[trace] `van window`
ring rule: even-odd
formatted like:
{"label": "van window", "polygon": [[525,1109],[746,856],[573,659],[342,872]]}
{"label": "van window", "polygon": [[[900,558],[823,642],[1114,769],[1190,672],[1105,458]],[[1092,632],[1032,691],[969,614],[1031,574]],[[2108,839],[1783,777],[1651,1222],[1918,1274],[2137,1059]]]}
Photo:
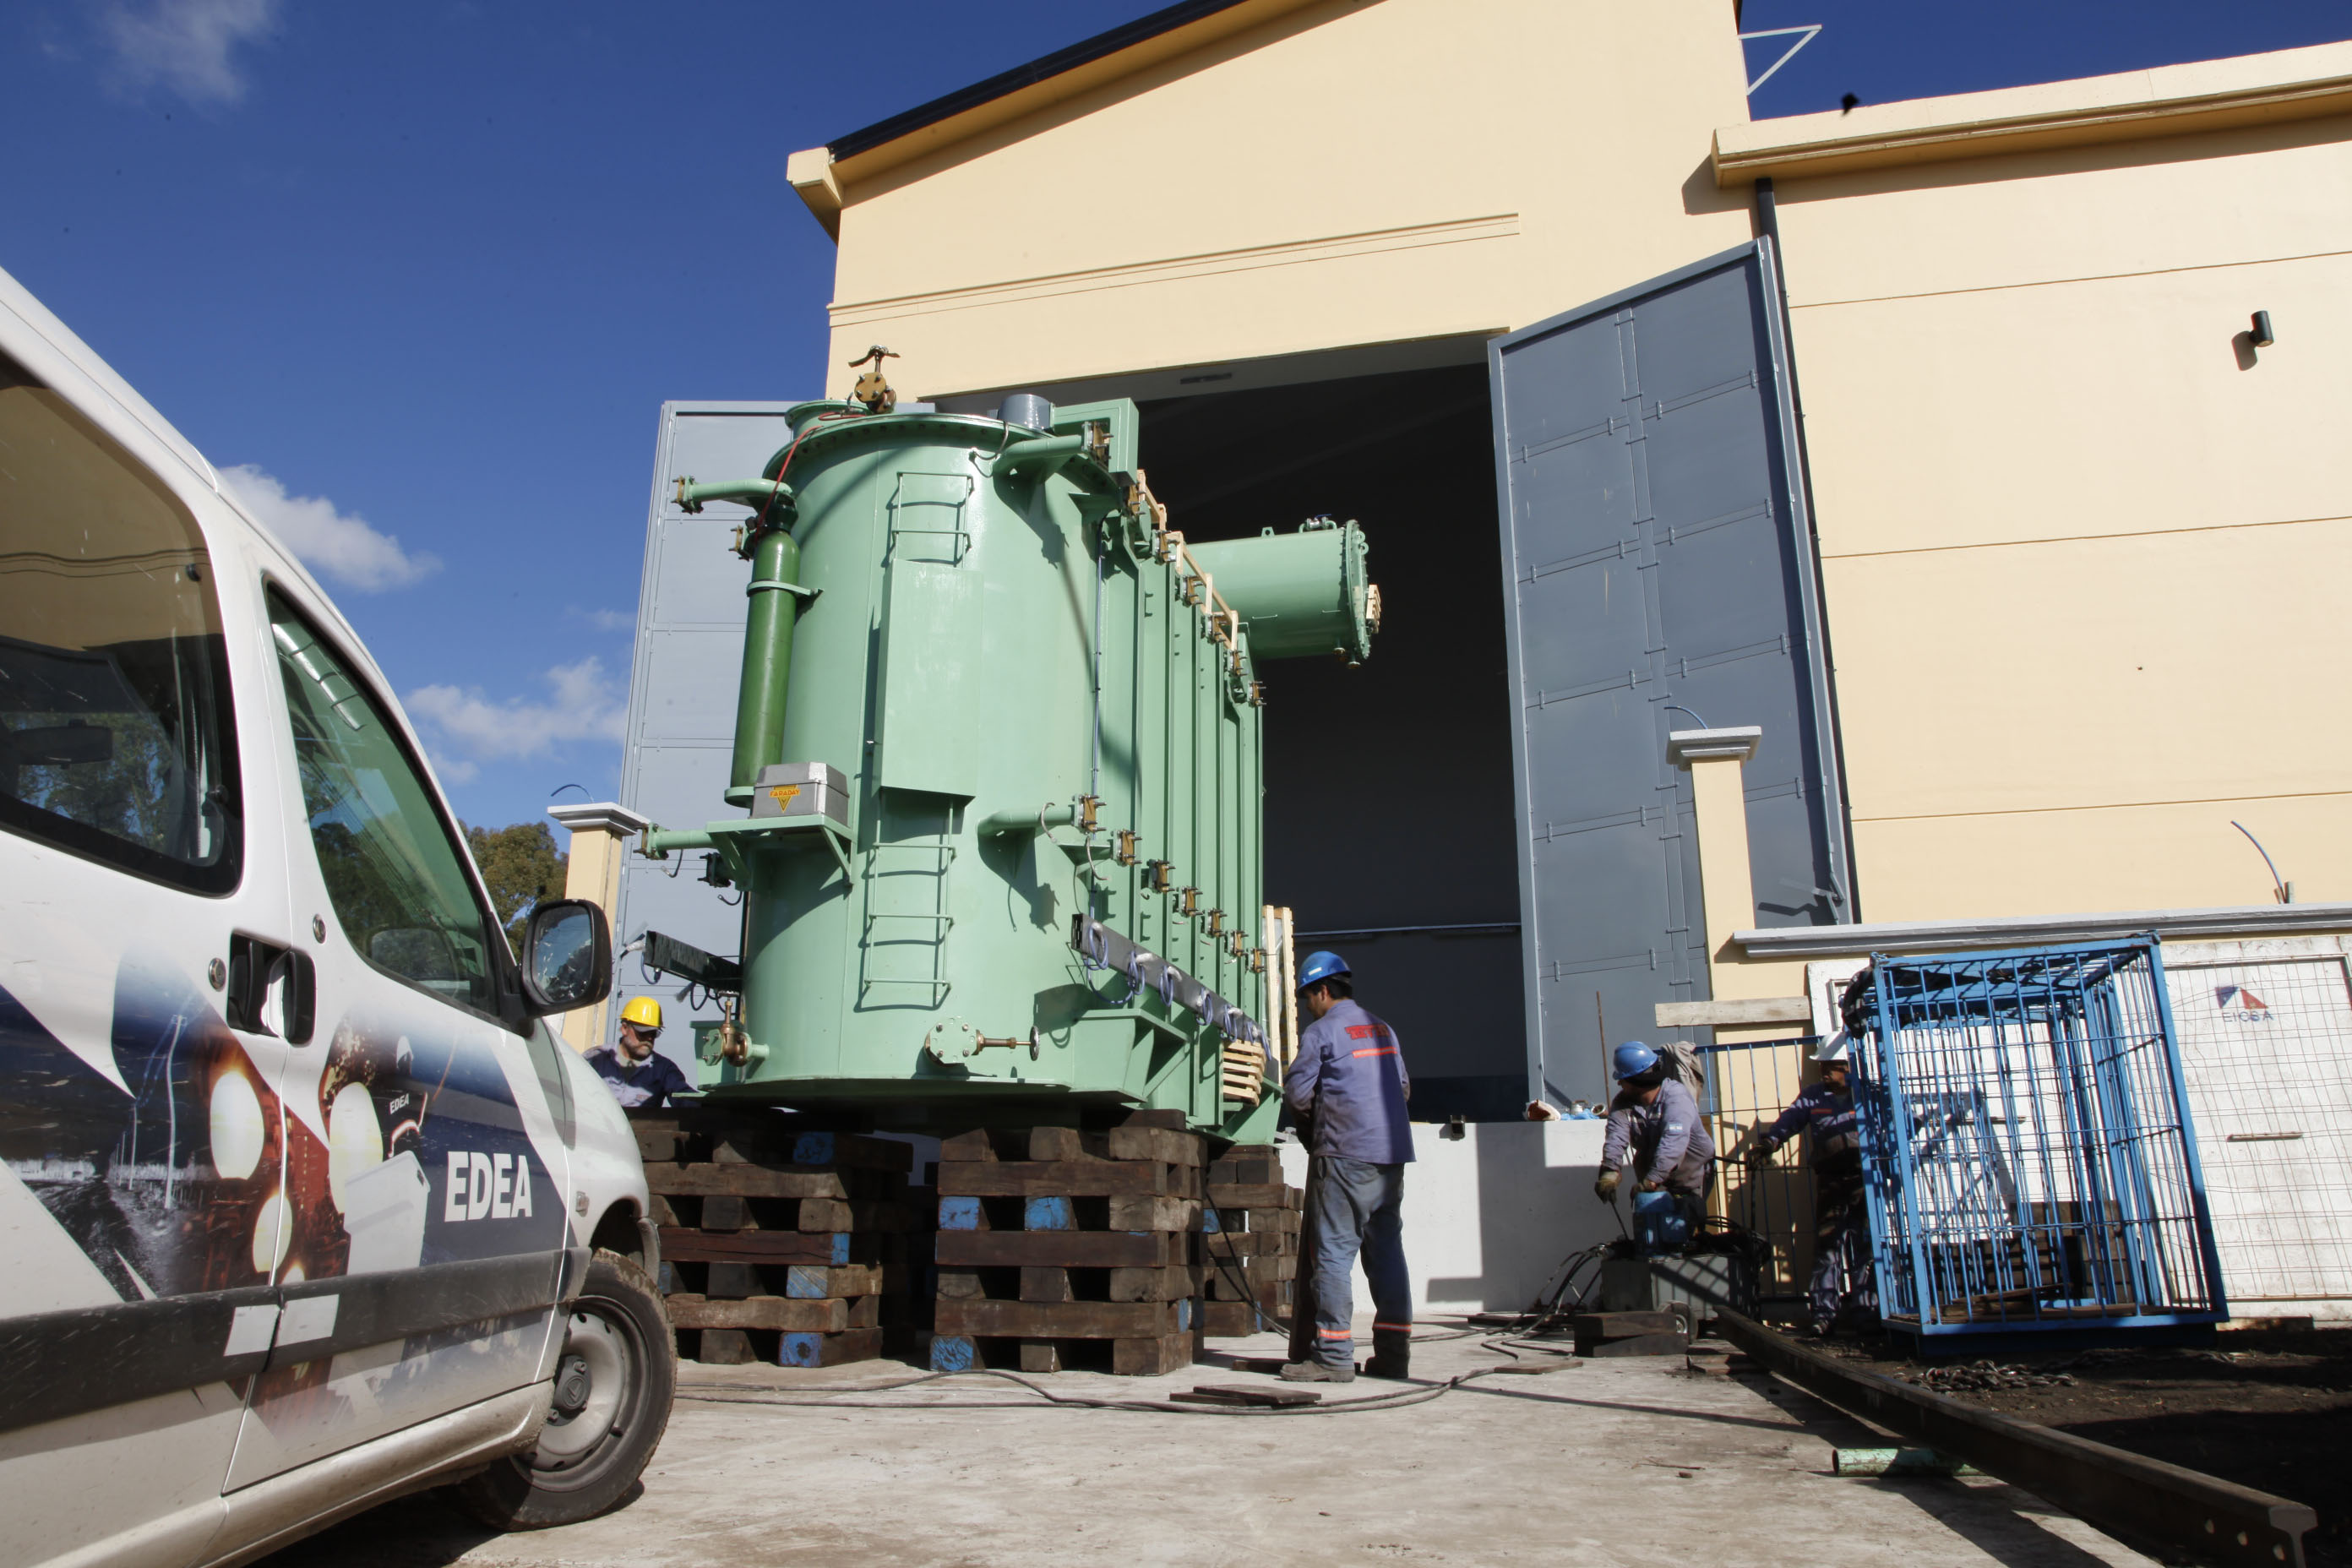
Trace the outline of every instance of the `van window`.
{"label": "van window", "polygon": [[0,355],[0,827],[201,894],[226,894],[237,885],[241,858],[241,817],[225,642],[208,554],[195,521],[163,485],[52,390]]}
{"label": "van window", "polygon": [[341,659],[274,589],[268,595],[269,617],[282,674],[310,837],[337,919],[356,950],[376,966],[436,994],[488,1012],[496,1010],[489,940],[505,940],[489,926],[433,795],[383,710]]}

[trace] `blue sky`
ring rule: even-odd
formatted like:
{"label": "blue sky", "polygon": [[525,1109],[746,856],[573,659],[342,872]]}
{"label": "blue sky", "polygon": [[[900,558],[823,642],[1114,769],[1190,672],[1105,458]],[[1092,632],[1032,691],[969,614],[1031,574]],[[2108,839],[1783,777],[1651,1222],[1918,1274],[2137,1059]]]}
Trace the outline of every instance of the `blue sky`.
{"label": "blue sky", "polygon": [[[820,384],[833,250],[782,180],[785,155],[1156,8],[1129,0],[836,6],[737,0],[628,5],[596,0],[16,0],[0,17],[0,131],[9,148],[10,198],[0,209],[0,263],[73,326],[270,512],[328,582],[415,717],[464,816],[490,825],[535,818],[562,784],[614,794],[656,417],[662,399],[799,396]],[[1759,117],[2015,84],[2327,41],[2352,34],[2343,0],[1919,5],[1884,0],[1748,0],[1745,26],[1828,26],[1752,100]],[[1777,45],[1749,46],[1759,72]]]}

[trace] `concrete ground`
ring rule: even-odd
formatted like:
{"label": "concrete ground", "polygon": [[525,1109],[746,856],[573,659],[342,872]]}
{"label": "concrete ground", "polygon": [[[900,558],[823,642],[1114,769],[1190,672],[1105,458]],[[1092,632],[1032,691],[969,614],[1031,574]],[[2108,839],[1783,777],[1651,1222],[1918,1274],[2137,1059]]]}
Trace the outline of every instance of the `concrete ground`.
{"label": "concrete ground", "polygon": [[[439,1568],[445,1564],[640,1568],[784,1564],[1156,1564],[1573,1562],[1586,1568],[1660,1564],[1981,1564],[2055,1568],[2149,1562],[2018,1489],[1990,1481],[1858,1479],[1830,1474],[1831,1443],[1860,1433],[1833,1412],[1770,1380],[1690,1372],[1679,1358],[1575,1362],[1537,1352],[1528,1361],[1566,1363],[1546,1375],[1490,1375],[1407,1407],[1316,1415],[1240,1416],[1058,1407],[997,1378],[964,1377],[888,1392],[871,1387],[919,1374],[893,1361],[819,1371],[687,1366],[667,1435],[632,1502],[593,1522],[539,1533],[491,1536],[428,1496],[386,1506],[268,1560],[270,1568]],[[1275,1384],[1265,1375],[1202,1365],[1151,1380],[1070,1372],[1034,1380],[1060,1394],[1167,1405],[1167,1394],[1204,1383]],[[1415,1380],[1425,1386],[1508,1359],[1470,1337],[1416,1345]],[[1364,1380],[1325,1391],[1326,1404],[1398,1392],[1401,1385]],[[1278,1356],[1282,1342],[1267,1335],[1219,1349]]]}

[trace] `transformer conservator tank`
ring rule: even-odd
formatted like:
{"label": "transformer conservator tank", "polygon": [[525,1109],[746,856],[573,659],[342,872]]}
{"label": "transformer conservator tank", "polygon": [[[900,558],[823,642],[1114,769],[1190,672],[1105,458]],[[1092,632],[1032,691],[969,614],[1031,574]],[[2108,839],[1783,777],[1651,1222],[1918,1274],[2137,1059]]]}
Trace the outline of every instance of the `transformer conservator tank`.
{"label": "transformer conservator tank", "polygon": [[1138,411],[1127,401],[1063,407],[1015,395],[992,418],[822,400],[790,409],[793,439],[752,479],[674,478],[682,506],[731,500],[755,511],[738,539],[751,601],[728,804],[751,814],[692,829],[648,829],[644,853],[715,850],[745,894],[739,1014],[714,1035],[717,1095],[799,1105],[863,1104],[899,1125],[1074,1120],[1086,1106],[1176,1108],[1195,1128],[1249,1142],[1271,1137],[1275,1105],[1265,1086],[1275,1037],[1263,891],[1261,661],[1284,655],[1365,658],[1379,618],[1360,528],[1318,518],[1297,532],[1188,547],[1137,468]]}

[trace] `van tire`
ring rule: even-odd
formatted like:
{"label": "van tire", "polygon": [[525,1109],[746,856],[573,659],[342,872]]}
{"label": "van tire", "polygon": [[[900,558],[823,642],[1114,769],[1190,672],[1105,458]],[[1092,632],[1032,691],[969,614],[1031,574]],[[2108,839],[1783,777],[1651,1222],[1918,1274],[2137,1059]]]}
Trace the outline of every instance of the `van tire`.
{"label": "van tire", "polygon": [[[467,1478],[451,1489],[457,1505],[485,1524],[502,1531],[537,1529],[579,1522],[608,1510],[634,1487],[664,1435],[677,1385],[675,1344],[665,1306],[654,1281],[636,1263],[609,1249],[597,1248],[581,1294],[564,1318],[565,1345],[558,1363],[556,1403],[534,1446]],[[568,1434],[566,1428],[585,1423],[610,1424],[601,1434]]]}

